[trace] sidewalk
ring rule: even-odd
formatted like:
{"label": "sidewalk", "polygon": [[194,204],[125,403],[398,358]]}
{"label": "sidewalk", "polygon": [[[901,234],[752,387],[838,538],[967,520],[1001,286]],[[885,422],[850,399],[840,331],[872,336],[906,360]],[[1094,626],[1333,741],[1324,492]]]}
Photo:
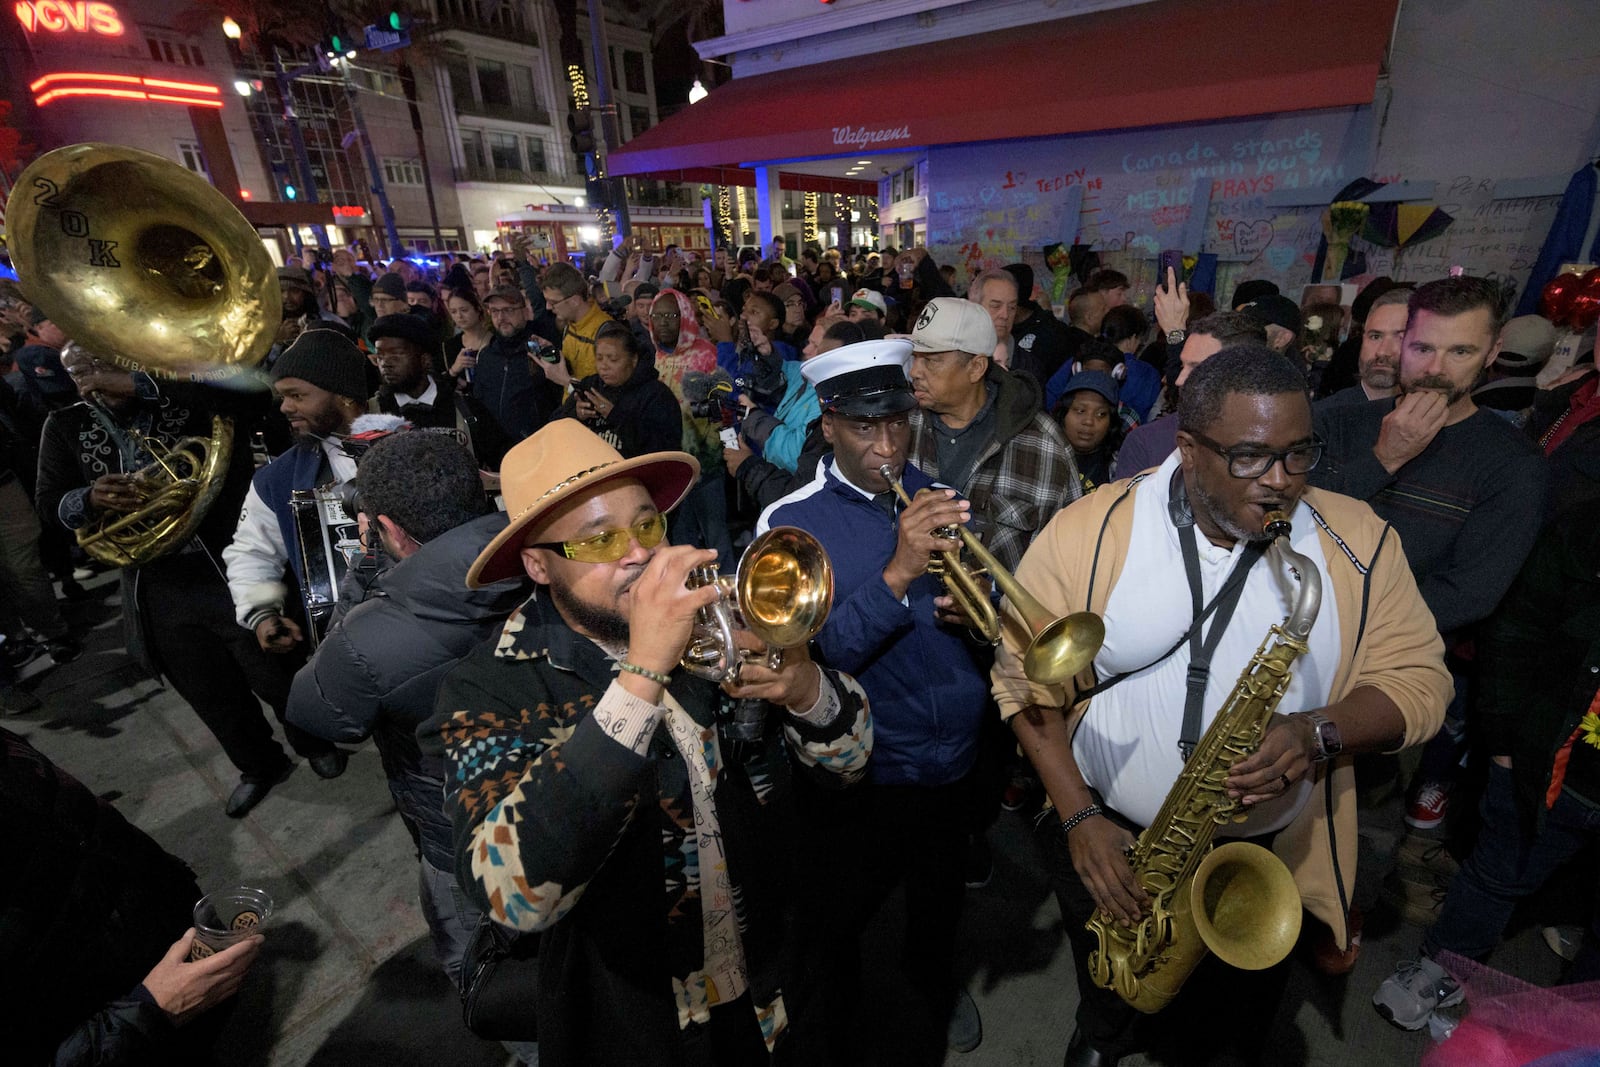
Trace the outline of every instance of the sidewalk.
{"label": "sidewalk", "polygon": [[[2,720],[192,866],[205,889],[245,882],[265,888],[277,901],[265,948],[222,1042],[221,1061],[234,1066],[500,1067],[508,1058],[498,1045],[475,1039],[461,1024],[458,998],[437,966],[417,902],[417,866],[409,837],[396,817],[375,749],[361,745],[342,778],[324,782],[303,764],[245,819],[227,820],[222,806],[238,777],[202,724],[175,694],[140,676],[122,652],[116,580],[101,575],[91,584],[101,598],[67,608],[87,647],[82,657],[29,683],[43,706]],[[985,1042],[972,1054],[944,1057],[951,1067],[1052,1067],[1060,1063],[1078,998],[1058,911],[1020,814],[1004,813],[991,833],[996,869],[989,887],[968,893],[958,959],[983,1016]],[[1430,1045],[1424,1033],[1404,1034],[1381,1020],[1369,1005],[1370,994],[1399,960],[1413,957],[1420,932],[1375,906],[1378,885],[1400,836],[1398,800],[1363,814],[1361,867],[1355,898],[1368,914],[1363,952],[1352,975],[1332,980],[1296,961],[1278,1018],[1258,1018],[1247,1004],[1217,1026],[1271,1026],[1276,1064],[1415,1064]],[[891,962],[898,957],[898,916],[893,905],[868,934],[864,995],[885,1022],[876,1032],[862,1035],[862,1062],[894,1067],[916,1061],[914,1039],[894,1023],[911,1005]],[[1559,963],[1533,927],[1519,928],[1488,963],[1542,985],[1555,981]],[[1128,1067],[1159,1061],[1130,1056]]]}

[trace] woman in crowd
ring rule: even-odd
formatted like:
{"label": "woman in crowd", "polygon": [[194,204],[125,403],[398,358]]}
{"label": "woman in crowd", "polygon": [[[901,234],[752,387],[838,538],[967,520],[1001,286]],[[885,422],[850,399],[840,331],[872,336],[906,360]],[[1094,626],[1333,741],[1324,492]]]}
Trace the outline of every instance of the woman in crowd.
{"label": "woman in crowd", "polygon": [[1124,423],[1119,414],[1119,387],[1117,382],[1104,370],[1082,370],[1069,380],[1054,413],[1073,452],[1085,494],[1111,480],[1111,470],[1125,433]]}
{"label": "woman in crowd", "polygon": [[631,329],[620,323],[608,322],[598,330],[595,345],[595,374],[578,381],[555,417],[577,418],[628,458],[654,452],[677,450],[682,444],[683,425],[679,404],[671,389],[662,382],[653,362],[643,360],[638,341]]}
{"label": "woman in crowd", "polygon": [[473,288],[465,287],[448,290],[445,303],[449,316],[457,331],[443,346],[444,360],[450,374],[459,378],[476,364],[477,352],[491,341],[494,335],[487,314]]}

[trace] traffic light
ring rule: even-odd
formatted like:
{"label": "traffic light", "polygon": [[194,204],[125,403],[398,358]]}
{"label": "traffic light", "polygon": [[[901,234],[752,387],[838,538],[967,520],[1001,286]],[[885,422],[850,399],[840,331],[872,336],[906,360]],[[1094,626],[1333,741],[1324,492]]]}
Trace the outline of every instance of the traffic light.
{"label": "traffic light", "polygon": [[329,43],[330,47],[329,52],[330,55],[342,55],[346,50],[342,36],[337,33],[330,36]]}
{"label": "traffic light", "polygon": [[286,199],[290,201],[296,200],[298,192],[294,185],[286,183],[284,187],[284,194]]}
{"label": "traffic light", "polygon": [[386,24],[392,30],[398,32],[404,28],[404,20],[402,14],[397,10],[392,10],[387,14]]}
{"label": "traffic light", "polygon": [[575,157],[582,158],[595,152],[595,142],[592,112],[588,110],[569,112],[566,119],[570,135],[570,144]]}

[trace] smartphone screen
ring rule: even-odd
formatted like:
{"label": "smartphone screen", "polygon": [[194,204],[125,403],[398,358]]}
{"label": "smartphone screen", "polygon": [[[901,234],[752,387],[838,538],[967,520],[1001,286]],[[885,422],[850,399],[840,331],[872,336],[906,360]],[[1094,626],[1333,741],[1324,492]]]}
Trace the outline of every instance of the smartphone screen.
{"label": "smartphone screen", "polygon": [[835,287],[831,289],[832,295],[832,302],[842,304],[843,292],[842,288],[838,287]]}

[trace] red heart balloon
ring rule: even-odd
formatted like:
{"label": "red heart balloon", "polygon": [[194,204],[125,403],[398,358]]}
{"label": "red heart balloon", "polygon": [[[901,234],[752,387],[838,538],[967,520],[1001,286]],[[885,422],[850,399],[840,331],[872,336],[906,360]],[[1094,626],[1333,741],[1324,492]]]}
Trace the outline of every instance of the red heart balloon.
{"label": "red heart balloon", "polygon": [[1577,295],[1582,279],[1576,272],[1567,272],[1552,278],[1542,290],[1539,305],[1539,314],[1558,326],[1565,325],[1572,300]]}
{"label": "red heart balloon", "polygon": [[1567,319],[1573,329],[1580,332],[1586,330],[1600,318],[1600,266],[1590,270],[1583,275],[1577,288],[1577,292],[1568,306]]}

